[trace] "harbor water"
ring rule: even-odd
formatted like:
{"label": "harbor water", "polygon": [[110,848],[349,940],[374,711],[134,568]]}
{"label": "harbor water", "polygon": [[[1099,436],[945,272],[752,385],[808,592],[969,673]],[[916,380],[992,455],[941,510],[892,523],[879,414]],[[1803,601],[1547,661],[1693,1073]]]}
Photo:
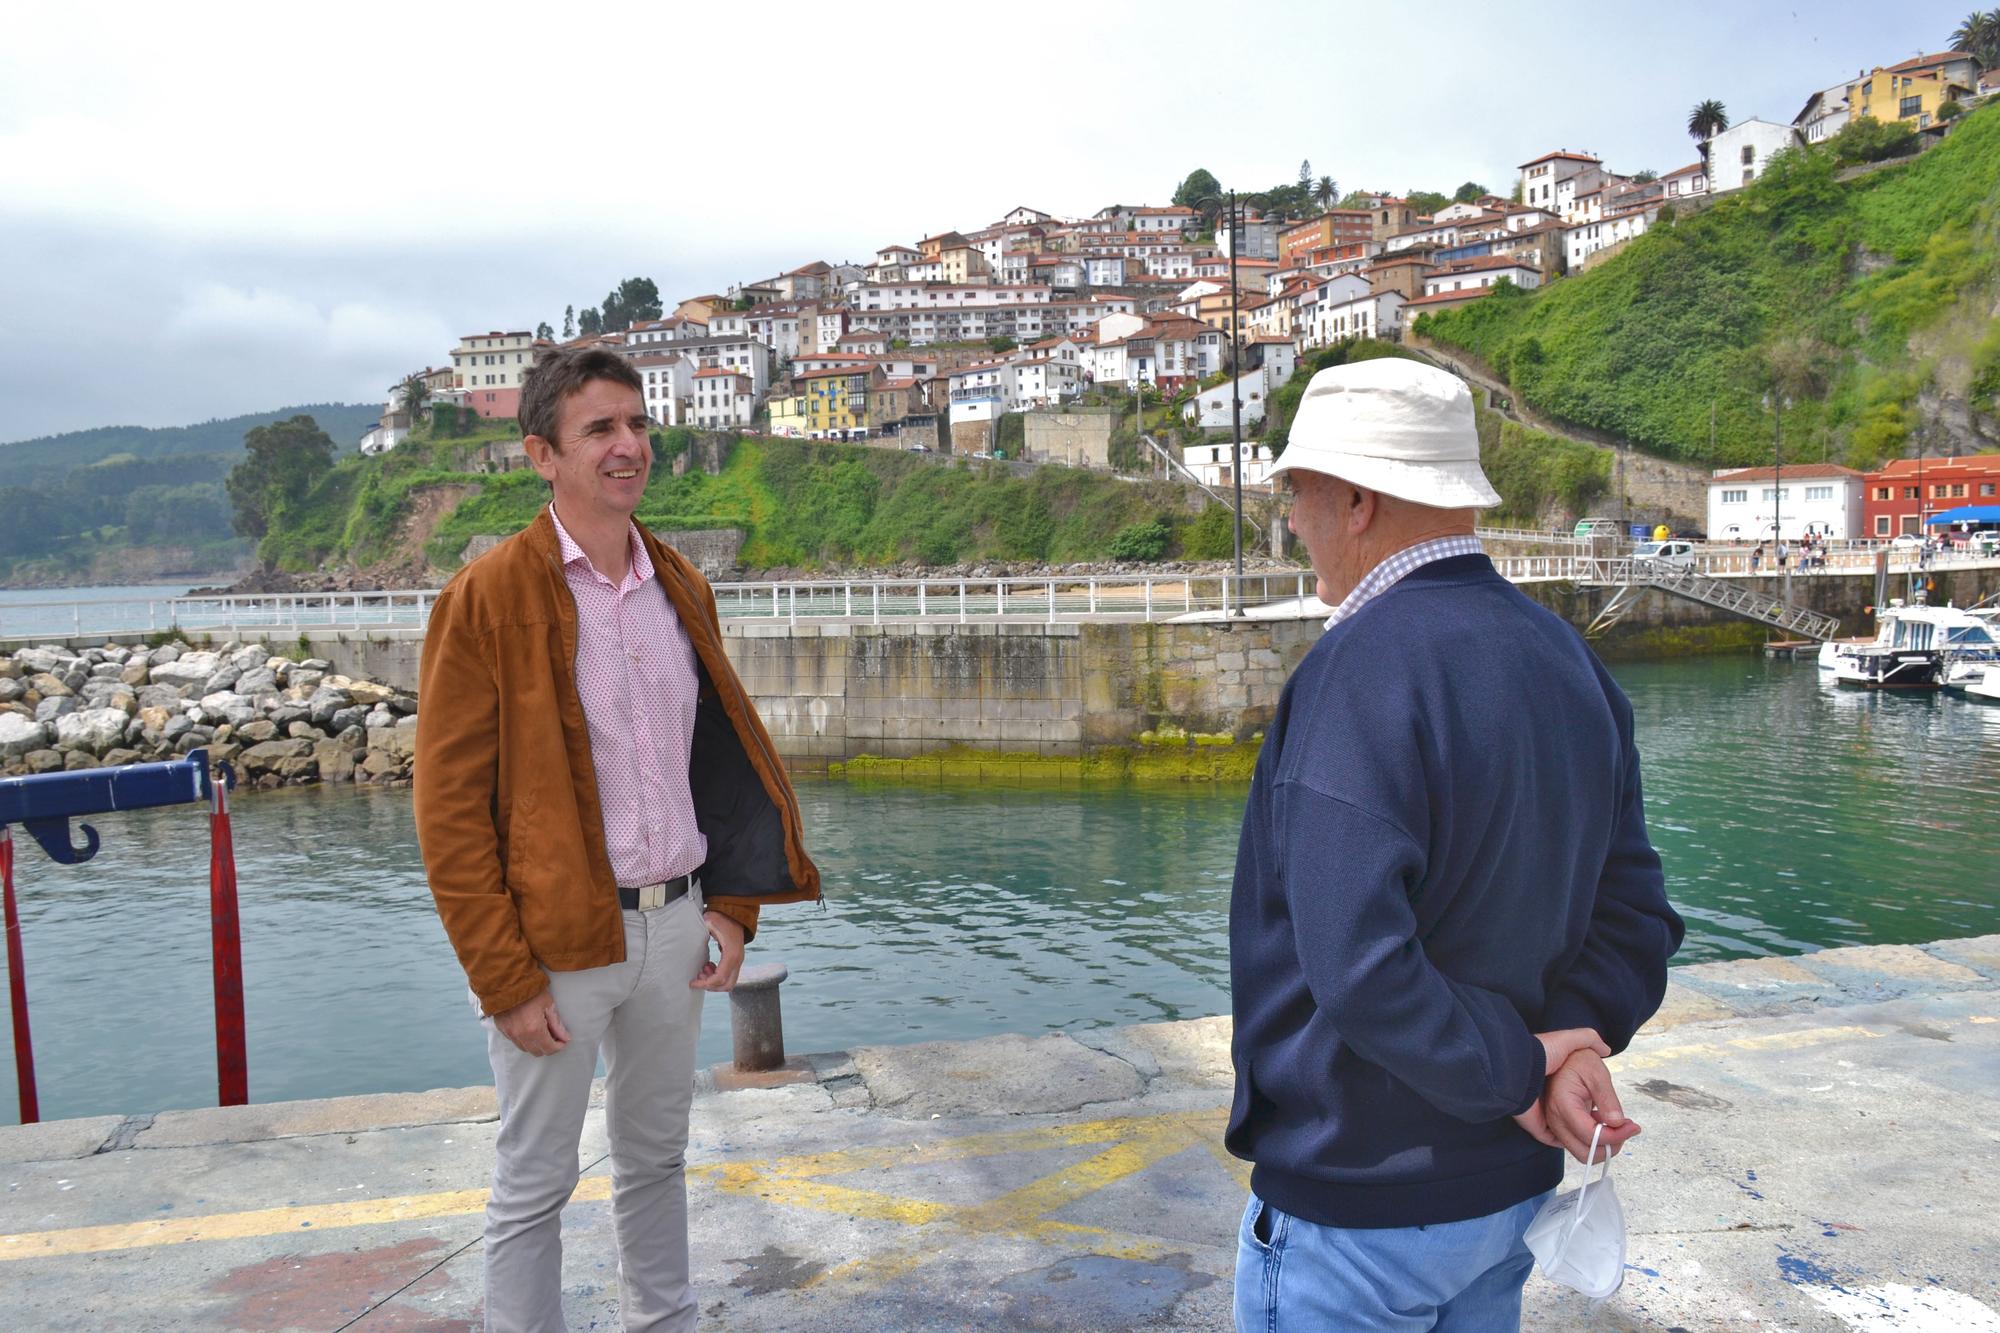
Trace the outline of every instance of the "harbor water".
{"label": "harbor water", "polygon": [[[783,997],[787,1046],[794,1052],[1163,1020],[1227,1011],[1227,902],[1245,788],[926,788],[805,779],[799,789],[810,843],[827,877],[828,904],[770,909],[752,955],[790,966]],[[1835,690],[1811,664],[1736,657],[1617,667],[1636,708],[1650,823],[1690,934],[1678,962],[1801,952],[1832,945],[1915,942],[2000,931],[2000,706]],[[462,979],[424,888],[407,790],[331,787],[243,795],[235,805],[253,1101],[478,1084],[491,1078]],[[44,1118],[211,1105],[215,1101],[204,817],[190,808],[115,815],[99,821],[105,849],[87,866],[56,866],[16,831],[22,926]],[[703,1064],[728,1060],[728,1001],[708,998],[701,1050]]]}

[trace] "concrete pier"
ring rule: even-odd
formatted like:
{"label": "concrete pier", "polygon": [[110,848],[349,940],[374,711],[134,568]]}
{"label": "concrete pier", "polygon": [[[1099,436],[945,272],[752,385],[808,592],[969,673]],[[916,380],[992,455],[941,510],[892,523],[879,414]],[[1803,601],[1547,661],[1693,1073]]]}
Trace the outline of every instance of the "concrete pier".
{"label": "concrete pier", "polygon": [[[723,1092],[705,1075],[689,1152],[695,1275],[706,1327],[729,1329],[1215,1329],[1229,1326],[1234,1243],[1248,1171],[1219,1147],[1231,1081],[1227,1018],[806,1056],[799,1083]],[[1612,1167],[1631,1235],[1625,1288],[1599,1307],[1533,1278],[1525,1323],[1531,1329],[2000,1330],[2000,1245],[1992,1218],[2000,1152],[2000,935],[1921,946],[1875,946],[1677,969],[1666,1008],[1613,1067],[1629,1112],[1646,1130]],[[480,1324],[480,1223],[496,1125],[490,1087],[89,1119],[0,1129],[0,1275],[8,1329],[468,1330]],[[568,1213],[565,1300],[571,1329],[616,1327],[617,1282],[601,1112],[593,1110],[582,1149],[584,1177]]]}

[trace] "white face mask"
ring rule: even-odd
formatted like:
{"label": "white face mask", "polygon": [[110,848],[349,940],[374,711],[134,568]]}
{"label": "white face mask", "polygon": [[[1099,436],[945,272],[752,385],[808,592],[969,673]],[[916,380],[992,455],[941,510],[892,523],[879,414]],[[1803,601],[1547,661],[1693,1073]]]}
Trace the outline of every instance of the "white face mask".
{"label": "white face mask", "polygon": [[[1545,1205],[1526,1229],[1525,1240],[1544,1276],[1599,1301],[1617,1292],[1625,1276],[1626,1232],[1622,1208],[1608,1178],[1608,1153],[1596,1185],[1591,1184],[1587,1163],[1583,1183],[1577,1190],[1560,1193]],[[1589,1160],[1595,1161],[1603,1126],[1599,1124],[1590,1145]]]}

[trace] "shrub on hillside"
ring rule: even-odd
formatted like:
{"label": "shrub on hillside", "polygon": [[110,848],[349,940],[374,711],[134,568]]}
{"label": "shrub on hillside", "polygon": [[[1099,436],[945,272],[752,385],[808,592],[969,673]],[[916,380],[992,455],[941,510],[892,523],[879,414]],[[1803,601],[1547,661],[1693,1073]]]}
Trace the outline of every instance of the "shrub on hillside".
{"label": "shrub on hillside", "polygon": [[1157,520],[1127,524],[1113,536],[1109,548],[1110,557],[1117,560],[1155,561],[1164,557],[1171,537],[1171,531],[1167,525]]}
{"label": "shrub on hillside", "polygon": [[1234,550],[1234,513],[1228,506],[1212,502],[1200,514],[1183,526],[1181,539],[1183,555],[1192,560],[1212,560],[1232,557]]}
{"label": "shrub on hillside", "polygon": [[1865,116],[1850,120],[1827,144],[1841,166],[1877,162],[1904,155],[1915,150],[1916,130],[1908,123],[1900,120],[1886,122]]}

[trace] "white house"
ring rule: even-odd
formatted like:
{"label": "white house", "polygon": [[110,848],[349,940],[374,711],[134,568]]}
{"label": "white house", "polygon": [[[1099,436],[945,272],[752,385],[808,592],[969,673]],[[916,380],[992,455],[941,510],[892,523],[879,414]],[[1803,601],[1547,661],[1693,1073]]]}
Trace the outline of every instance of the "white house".
{"label": "white house", "polygon": [[1125,257],[1113,255],[1091,255],[1083,259],[1087,284],[1092,287],[1113,286],[1123,286],[1126,281],[1128,262]]}
{"label": "white house", "polygon": [[711,429],[745,426],[751,421],[755,400],[750,377],[745,374],[721,368],[699,370],[694,374],[693,424]]}
{"label": "white house", "polygon": [[[1184,446],[1182,452],[1183,465],[1205,486],[1220,491],[1232,486],[1230,457],[1236,452],[1228,438],[1208,443]],[[1245,486],[1267,483],[1276,458],[1262,441],[1246,440],[1242,441],[1240,455]],[[1227,417],[1227,403],[1225,398],[1223,416]]]}
{"label": "white house", "polygon": [[688,420],[687,405],[692,401],[695,366],[690,357],[674,351],[655,348],[629,355],[629,360],[644,382],[644,396],[647,413],[654,421],[664,425],[682,425]]}
{"label": "white house", "polygon": [[1013,401],[1025,407],[1044,406],[1065,401],[1076,396],[1082,388],[1082,372],[1078,362],[1050,357],[1027,357],[1013,361],[1014,376]]}
{"label": "white house", "polygon": [[1735,190],[1748,185],[1765,170],[1772,155],[1799,142],[1792,127],[1752,118],[1730,126],[1709,140],[1708,164],[1711,189],[1719,192]]}
{"label": "white house", "polygon": [[1470,291],[1490,287],[1503,278],[1510,280],[1517,288],[1530,289],[1541,286],[1542,276],[1539,271],[1512,256],[1498,255],[1456,261],[1423,277],[1425,297],[1449,292]]}
{"label": "white house", "polygon": [[1851,113],[1848,97],[1849,82],[1844,80],[1838,84],[1812,94],[1792,123],[1800,139],[1808,145],[1817,145],[1829,139],[1848,123]]}
{"label": "white house", "polygon": [[1702,163],[1697,162],[1663,175],[1660,179],[1665,199],[1683,198],[1708,193],[1708,175]]}
{"label": "white house", "polygon": [[1643,233],[1658,215],[1658,204],[1640,206],[1612,213],[1565,228],[1565,255],[1569,271],[1576,272],[1596,253],[1630,240]]}
{"label": "white house", "polygon": [[1310,326],[1302,326],[1300,341],[1305,348],[1322,347],[1352,337],[1393,338],[1401,334],[1404,296],[1396,290],[1370,291],[1366,282],[1359,282],[1360,290],[1344,289],[1337,293],[1331,283],[1322,289],[1323,297],[1313,306]]}
{"label": "white house", "polygon": [[966,421],[989,420],[1016,409],[1014,367],[1006,361],[994,361],[964,366],[950,373],[949,380],[950,419],[953,425]]}
{"label": "white house", "polygon": [[1836,541],[1863,537],[1864,474],[1847,468],[1824,463],[1793,466],[1716,470],[1708,484],[1708,534],[1710,541],[1756,541],[1772,539],[1774,518],[1781,526],[1776,534],[1791,542],[1800,539],[1808,529]]}
{"label": "white house", "polygon": [[1196,226],[1197,214],[1193,208],[1182,206],[1144,207],[1132,209],[1131,228],[1133,232],[1178,236]]}
{"label": "white house", "polygon": [[[1267,398],[1291,376],[1274,362],[1244,372],[1233,382],[1242,399],[1241,420],[1245,429],[1265,416]],[[1188,401],[1183,410],[1184,418],[1203,429],[1228,429],[1232,428],[1231,383],[1202,390]],[[1246,467],[1245,483],[1263,478],[1253,478]]]}

